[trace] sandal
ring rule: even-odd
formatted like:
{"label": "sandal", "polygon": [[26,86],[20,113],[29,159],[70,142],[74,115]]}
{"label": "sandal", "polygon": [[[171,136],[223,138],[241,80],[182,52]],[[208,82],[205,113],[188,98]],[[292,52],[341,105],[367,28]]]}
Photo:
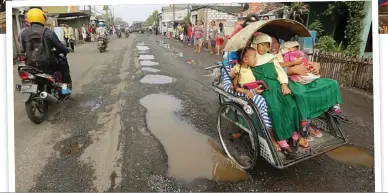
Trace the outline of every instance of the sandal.
{"label": "sandal", "polygon": [[292,159],[296,157],[296,152],[289,146],[287,147],[285,147],[281,148],[282,153],[286,156],[286,158]]}
{"label": "sandal", "polygon": [[350,120],[343,114],[341,110],[336,110],[332,109],[327,112],[332,116],[345,123],[350,123]]}
{"label": "sandal", "polygon": [[280,152],[281,150],[281,149],[278,143],[277,143],[273,138],[272,141],[274,148],[276,152]]}

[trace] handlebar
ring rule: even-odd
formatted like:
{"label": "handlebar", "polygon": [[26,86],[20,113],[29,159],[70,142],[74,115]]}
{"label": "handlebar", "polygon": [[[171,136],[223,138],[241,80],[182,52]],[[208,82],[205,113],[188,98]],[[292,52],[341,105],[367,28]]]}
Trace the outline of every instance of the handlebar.
{"label": "handlebar", "polygon": [[213,70],[213,69],[222,67],[222,63],[218,62],[217,61],[217,65],[211,66],[204,69],[207,70]]}

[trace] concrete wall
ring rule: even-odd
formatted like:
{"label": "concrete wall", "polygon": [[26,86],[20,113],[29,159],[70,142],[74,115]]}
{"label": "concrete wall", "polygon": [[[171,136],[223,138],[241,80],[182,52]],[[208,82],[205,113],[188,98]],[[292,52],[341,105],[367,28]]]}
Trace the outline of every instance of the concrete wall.
{"label": "concrete wall", "polygon": [[[365,51],[366,46],[368,42],[367,42],[369,34],[370,33],[372,33],[370,29],[371,29],[372,21],[372,1],[365,1],[364,6],[365,18],[364,16],[363,25],[364,25],[362,30],[360,34],[363,41],[360,47],[360,54],[361,56],[366,54],[367,56],[368,54],[369,53],[364,53]],[[370,52],[369,55],[371,55]]]}
{"label": "concrete wall", "polygon": [[222,22],[224,26],[225,31],[225,35],[229,35],[233,30],[237,21],[238,17],[227,13],[211,9],[207,9],[207,20],[206,18],[207,25],[205,26],[206,28],[206,39],[208,39],[209,26],[211,21],[214,20],[216,23],[217,29],[219,24],[221,22]]}
{"label": "concrete wall", "polygon": [[88,27],[90,22],[90,17],[85,17],[81,18],[67,20],[59,19],[59,18],[57,19],[58,25],[59,26],[63,24],[68,24],[72,27],[75,28],[79,28],[83,25],[81,24],[85,24],[86,27]]}

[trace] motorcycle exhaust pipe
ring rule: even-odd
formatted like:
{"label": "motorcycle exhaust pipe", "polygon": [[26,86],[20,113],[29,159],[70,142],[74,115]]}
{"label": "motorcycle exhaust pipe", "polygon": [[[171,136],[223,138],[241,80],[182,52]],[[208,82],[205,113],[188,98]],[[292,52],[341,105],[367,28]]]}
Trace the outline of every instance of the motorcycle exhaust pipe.
{"label": "motorcycle exhaust pipe", "polygon": [[55,104],[58,102],[58,99],[52,95],[47,93],[48,92],[41,92],[40,94],[40,98],[50,103]]}

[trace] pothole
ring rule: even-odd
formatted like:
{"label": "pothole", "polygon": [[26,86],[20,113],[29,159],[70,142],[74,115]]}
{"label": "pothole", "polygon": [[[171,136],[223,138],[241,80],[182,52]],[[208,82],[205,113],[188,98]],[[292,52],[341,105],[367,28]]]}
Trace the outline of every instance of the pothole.
{"label": "pothole", "polygon": [[162,75],[145,75],[140,81],[141,83],[146,84],[167,84],[172,83],[176,81],[176,79],[168,76]]}
{"label": "pothole", "polygon": [[79,105],[83,108],[90,108],[91,111],[95,111],[96,110],[101,106],[102,102],[102,96],[101,96],[97,99],[91,100],[79,103],[81,104]]}
{"label": "pothole", "polygon": [[153,94],[143,97],[139,103],[147,109],[146,119],[148,128],[151,132],[162,144],[168,156],[168,175],[179,180],[190,181],[197,179],[202,178],[224,182],[235,182],[249,179],[247,173],[235,165],[223,154],[221,149],[215,146],[210,137],[196,131],[193,126],[183,121],[175,114],[182,109],[181,101],[171,96],[163,94]]}
{"label": "pothole", "polygon": [[140,55],[139,58],[139,60],[151,60],[155,59],[153,55]]}
{"label": "pothole", "polygon": [[370,154],[369,149],[346,145],[348,146],[343,146],[333,150],[326,153],[327,156],[332,159],[338,161],[351,165],[356,166],[365,166],[369,168],[374,168],[374,157]]}
{"label": "pothole", "polygon": [[157,62],[146,60],[144,61],[140,61],[140,65],[143,66],[152,66],[159,65],[159,63]]}
{"label": "pothole", "polygon": [[160,72],[160,70],[153,68],[147,67],[141,68],[142,71],[155,72]]}
{"label": "pothole", "polygon": [[147,46],[136,46],[138,50],[143,51],[151,49]]}

